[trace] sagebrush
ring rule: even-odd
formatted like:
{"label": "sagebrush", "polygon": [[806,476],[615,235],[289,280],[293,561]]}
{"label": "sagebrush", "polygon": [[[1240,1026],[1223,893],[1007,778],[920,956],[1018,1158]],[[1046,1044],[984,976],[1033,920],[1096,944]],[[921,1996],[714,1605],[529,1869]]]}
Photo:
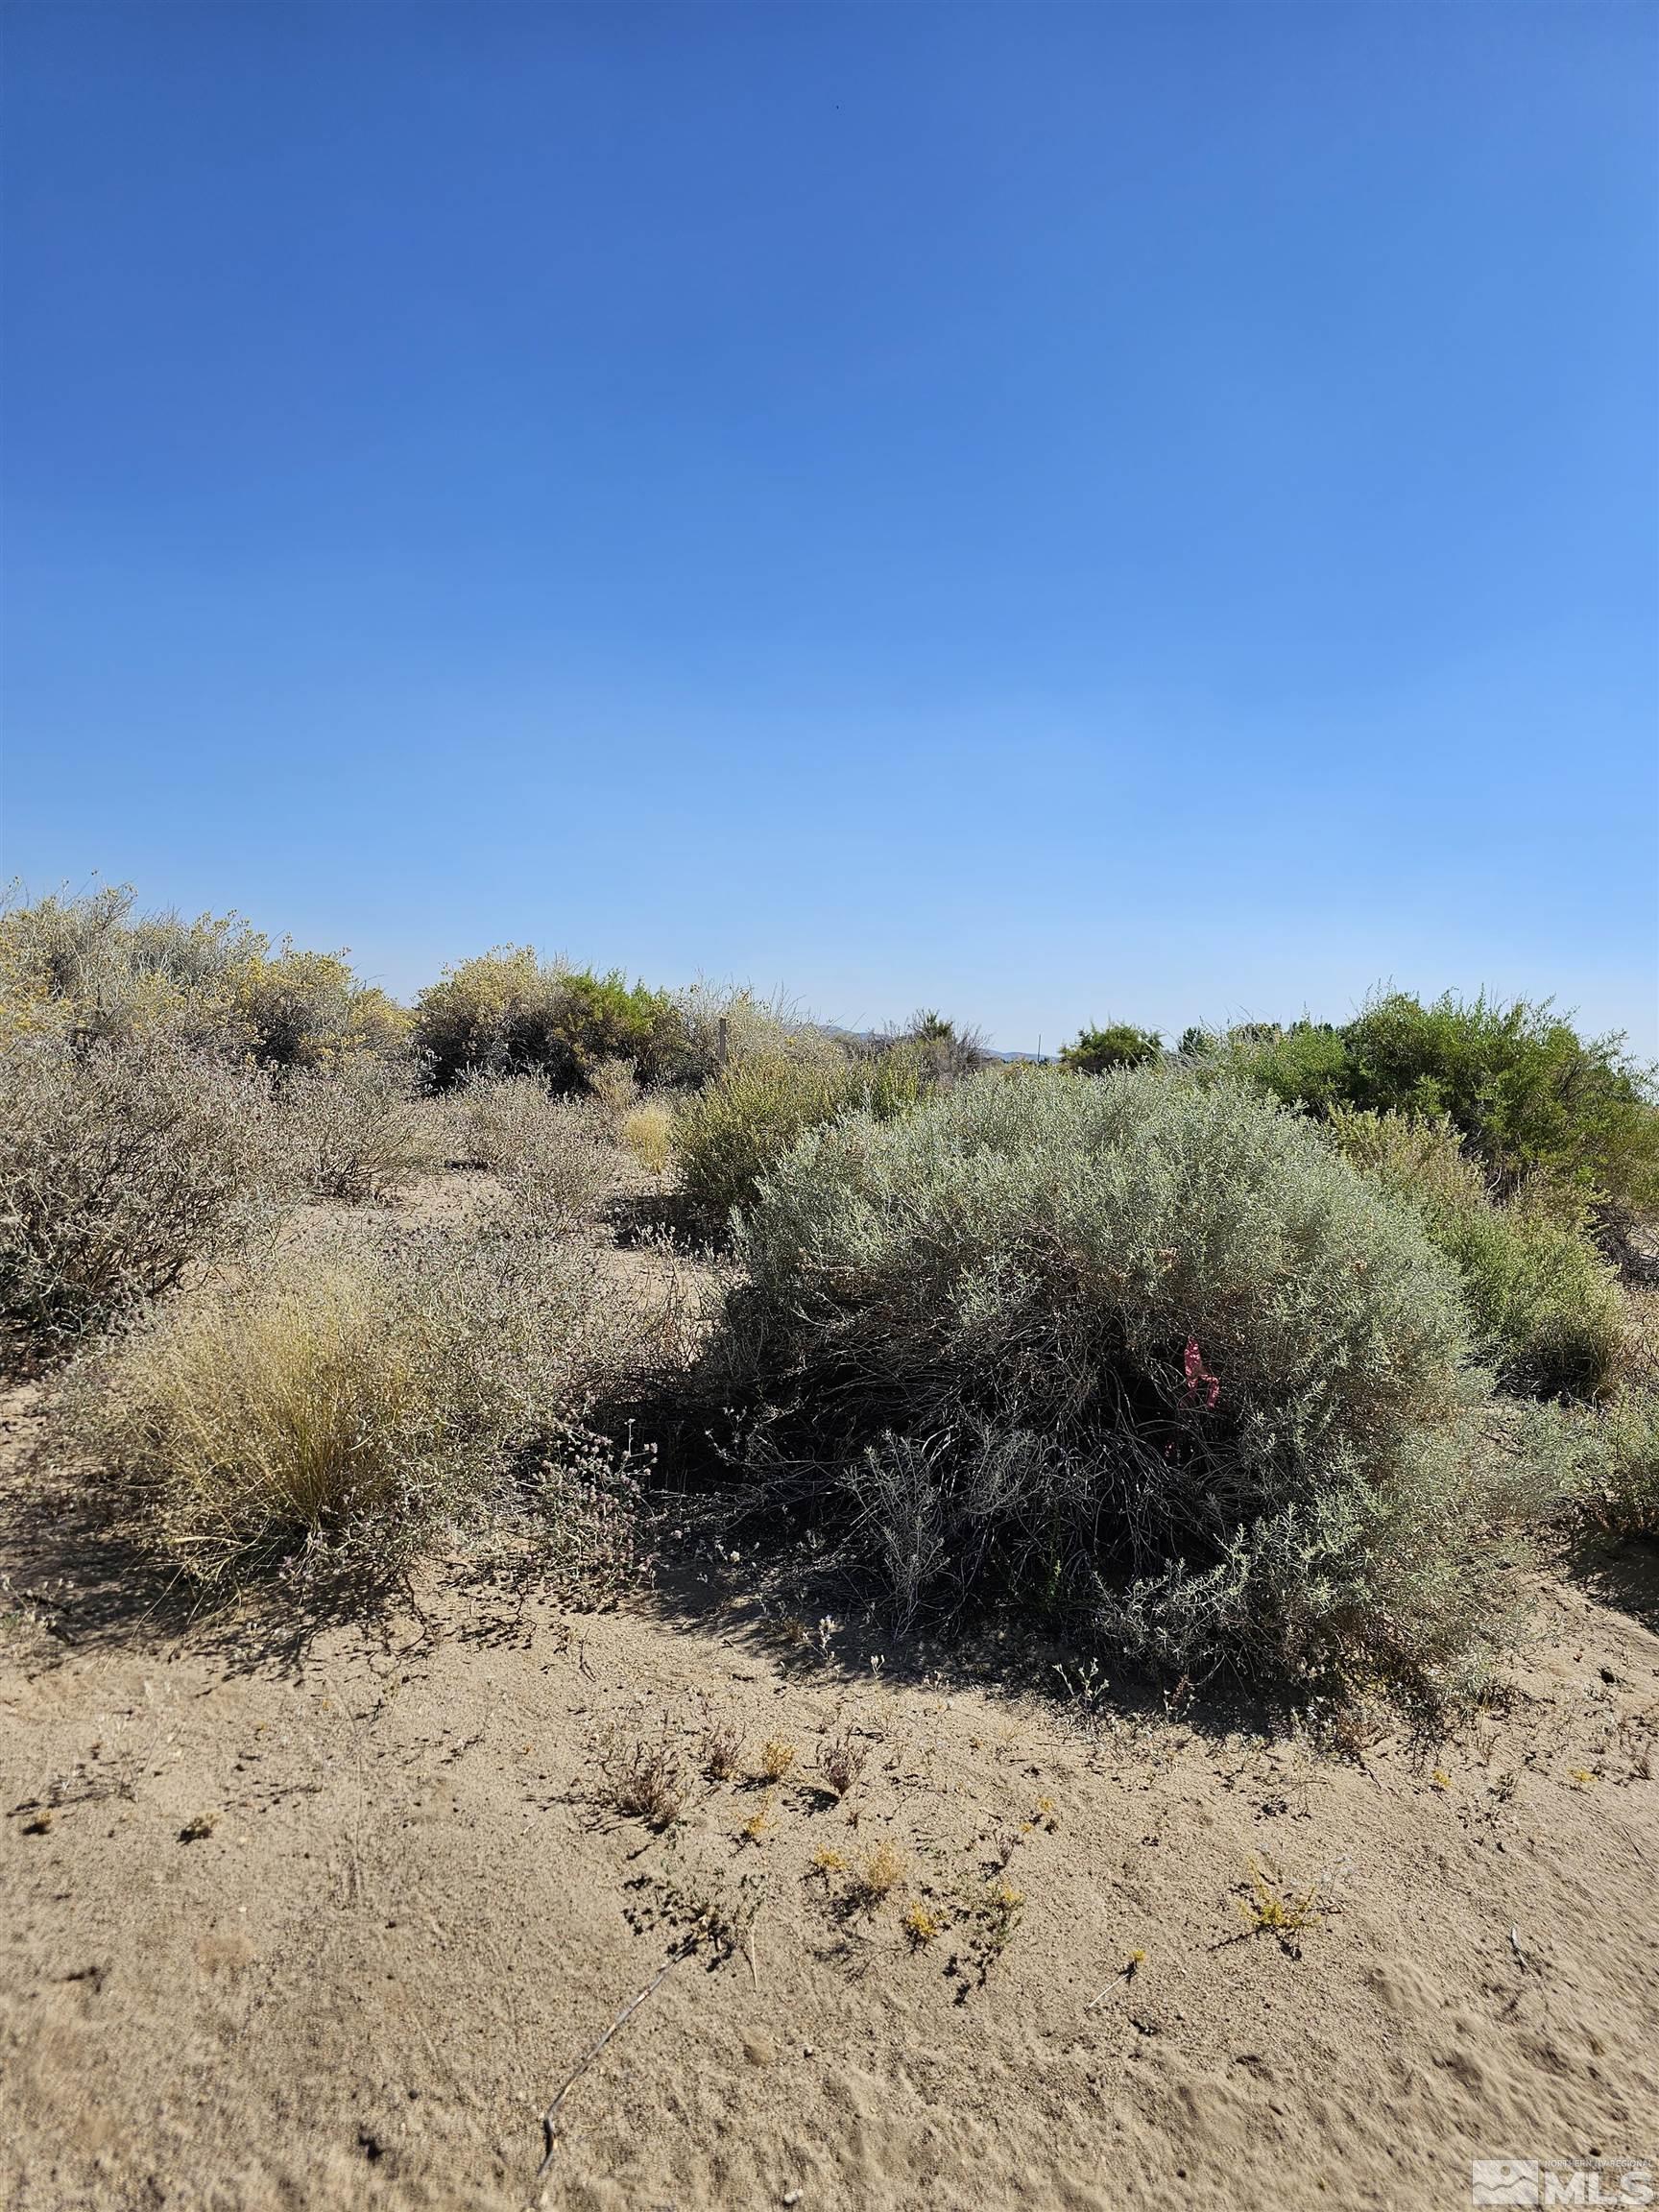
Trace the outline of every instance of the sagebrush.
{"label": "sagebrush", "polygon": [[172,1289],[212,1263],[243,1252],[271,1227],[291,1195],[292,1163],[265,1076],[203,1053],[170,1028],[158,1025],[120,1044],[103,1040],[78,1046],[54,1029],[15,1034],[0,1049],[0,1308],[25,1327],[49,1336],[74,1334]]}
{"label": "sagebrush", "polygon": [[1490,1382],[1479,1367],[1456,1280],[1408,1209],[1369,1185],[1305,1122],[1240,1088],[1143,1070],[1086,1081],[1059,1072],[982,1075],[892,1121],[860,1112],[808,1133],[769,1172],[737,1235],[748,1282],[733,1292],[708,1364],[713,1393],[739,1410],[732,1455],[791,1509],[814,1511],[886,1570],[902,1612],[993,1595],[1094,1624],[1178,1670],[1377,1676],[1428,1688],[1457,1673],[1499,1627],[1487,1536],[1516,1506],[1513,1462],[1486,1440]]}

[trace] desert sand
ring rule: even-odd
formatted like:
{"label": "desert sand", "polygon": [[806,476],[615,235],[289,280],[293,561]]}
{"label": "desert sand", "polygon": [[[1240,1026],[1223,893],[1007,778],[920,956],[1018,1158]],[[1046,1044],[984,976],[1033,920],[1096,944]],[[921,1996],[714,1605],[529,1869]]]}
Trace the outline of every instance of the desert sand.
{"label": "desert sand", "polygon": [[[1384,1728],[1339,1735],[1112,1685],[1100,1672],[886,1647],[877,1624],[788,1620],[757,1594],[750,1563],[709,1551],[606,1611],[570,1610],[527,1575],[442,1564],[383,1619],[322,1622],[263,1602],[229,1617],[180,1620],[42,1450],[43,1390],[25,1382],[5,1398],[0,1612],[0,2200],[12,2212],[356,2207],[802,2207],[1463,2206],[1476,2156],[1659,2157],[1659,1643],[1652,1562],[1631,1547],[1537,1584],[1531,1635],[1493,1706],[1437,1743]],[[680,1817],[659,1832],[614,1805],[617,1768],[661,1748],[685,1788]],[[716,1737],[733,1738],[739,1770],[716,1781],[703,1772]],[[863,1766],[842,1796],[824,1778],[838,1744]],[[794,1748],[780,1780],[761,1777],[767,1743]]]}

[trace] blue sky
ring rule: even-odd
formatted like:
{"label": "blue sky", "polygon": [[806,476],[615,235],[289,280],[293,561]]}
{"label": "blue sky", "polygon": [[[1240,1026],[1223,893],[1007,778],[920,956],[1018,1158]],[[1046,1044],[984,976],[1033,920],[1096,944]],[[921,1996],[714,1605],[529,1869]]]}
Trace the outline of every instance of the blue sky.
{"label": "blue sky", "polygon": [[12,8],[5,39],[4,866],[35,888],[129,878],[150,904],[241,909],[407,992],[492,942],[526,940],[658,979],[744,977],[856,1023],[936,1003],[1023,1047],[1110,1016],[1155,1023],[1349,1008],[1374,982],[1549,994],[1659,1051],[1659,11],[1639,5],[55,5]]}

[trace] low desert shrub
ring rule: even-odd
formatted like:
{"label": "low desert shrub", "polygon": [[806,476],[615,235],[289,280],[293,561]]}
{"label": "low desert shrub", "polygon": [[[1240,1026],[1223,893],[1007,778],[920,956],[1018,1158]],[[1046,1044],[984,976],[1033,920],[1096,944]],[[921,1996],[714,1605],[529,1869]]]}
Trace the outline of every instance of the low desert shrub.
{"label": "low desert shrub", "polygon": [[1486,1532],[1514,1506],[1512,1468],[1482,1437],[1488,1383],[1477,1367],[1456,1282],[1408,1210],[1366,1182],[1305,1122],[1243,1089],[1144,1070],[1082,1083],[1061,1072],[978,1076],[898,1119],[858,1113],[808,1133],[772,1167],[736,1239],[748,1279],[730,1294],[704,1380],[736,1416],[733,1458],[779,1501],[818,1513],[887,1571],[903,1608],[994,1594],[1091,1625],[1176,1669],[1445,1683],[1500,1627]]}
{"label": "low desert shrub", "polygon": [[329,1070],[296,1070],[279,1092],[280,1122],[294,1156],[296,1174],[302,1188],[316,1195],[350,1203],[379,1202],[437,1165],[436,1134],[408,1065],[371,1054],[351,1055]]}
{"label": "low desert shrub", "polygon": [[543,1125],[555,1101],[545,1084],[531,1074],[509,1076],[473,1075],[465,1081],[457,1094],[460,1105],[460,1134],[466,1150],[478,1166],[497,1175],[509,1167],[536,1140],[536,1132]]}
{"label": "low desert shrub", "polygon": [[464,1092],[475,1157],[499,1179],[504,1198],[503,1225],[524,1234],[565,1236],[591,1226],[618,1186],[619,1156],[605,1107],[593,1100],[556,1096],[534,1075],[472,1079]]}
{"label": "low desert shrub", "polygon": [[84,1363],[71,1387],[69,1428],[92,1464],[138,1486],[163,1541],[193,1576],[210,1583],[312,1545],[375,1569],[395,1569],[439,1532],[475,1523],[522,1454],[570,1437],[607,1366],[607,1343],[591,1273],[574,1255],[527,1243],[475,1238],[288,1251],[270,1270],[206,1284],[156,1308]]}
{"label": "low desert shrub", "polygon": [[989,1065],[993,1057],[979,1030],[961,1026],[933,1009],[920,1009],[904,1027],[888,1032],[876,1041],[875,1051],[880,1057],[897,1057],[913,1065],[923,1089],[932,1089],[954,1082]]}
{"label": "low desert shrub", "polygon": [[1338,1151],[1416,1209],[1435,1245],[1457,1268],[1480,1345],[1506,1388],[1537,1396],[1594,1396],[1610,1388],[1625,1330],[1623,1306],[1616,1278],[1582,1229],[1582,1208],[1564,1203],[1558,1189],[1520,1190],[1506,1207],[1497,1204],[1485,1176],[1449,1121],[1427,1122],[1397,1114],[1338,1108],[1325,1125]]}
{"label": "low desert shrub", "polygon": [[135,895],[130,886],[109,886],[93,893],[24,901],[14,886],[0,910],[0,1022],[7,1032],[54,1030],[81,1043],[120,1039],[158,1026],[198,1046],[230,1041],[243,1049],[249,1041],[235,1027],[229,977],[254,955],[268,950],[268,940],[235,915],[184,922],[175,914],[135,915]]}
{"label": "low desert shrub", "polygon": [[14,1035],[0,1051],[0,1304],[11,1317],[46,1335],[67,1335],[99,1324],[128,1306],[171,1291],[196,1270],[248,1249],[287,1200],[290,1172],[266,1078],[204,1055],[169,1029],[157,1026],[120,1044],[99,1042],[79,1047],[51,1030]]}
{"label": "low desert shrub", "polygon": [[408,1018],[382,991],[358,981],[343,953],[304,952],[286,941],[277,947],[235,914],[185,922],[174,912],[137,916],[132,887],[121,886],[77,897],[48,897],[27,905],[13,898],[0,913],[0,1032],[53,1029],[79,1043],[126,1041],[158,1027],[203,1050],[279,1068],[324,1065],[362,1051],[398,1051],[407,1034]]}
{"label": "low desert shrub", "polygon": [[696,1089],[711,1080],[727,1068],[751,1059],[790,1059],[837,1066],[846,1057],[838,1039],[781,996],[765,1000],[746,987],[724,986],[701,980],[674,995],[686,1044],[685,1086]]}
{"label": "low desert shrub", "polygon": [[625,1059],[613,1058],[597,1062],[589,1074],[588,1095],[613,1136],[619,1138],[626,1118],[639,1102],[640,1091],[633,1063]]}
{"label": "low desert shrub", "polygon": [[446,970],[442,979],[420,993],[415,1006],[411,1041],[436,1089],[447,1089],[469,1075],[502,1075],[514,1070],[535,1070],[545,1066],[552,1015],[561,994],[565,971],[560,964],[541,961],[533,947],[509,947],[480,955]]}
{"label": "low desert shrub", "polygon": [[1099,1074],[1113,1070],[1144,1066],[1156,1060],[1163,1050],[1160,1035],[1121,1022],[1104,1027],[1084,1029],[1073,1043],[1061,1049],[1060,1064],[1082,1074]]}
{"label": "low desert shrub", "polygon": [[256,1060],[274,1069],[308,1069],[333,1066],[371,1054],[400,1054],[407,1043],[411,1018],[381,990],[357,980],[344,954],[301,950],[285,942],[275,952],[259,949],[231,970],[226,979],[233,1033],[245,1036]]}
{"label": "low desert shrub", "polygon": [[911,1111],[924,1094],[921,1073],[912,1058],[895,1051],[857,1061],[843,1058],[826,1063],[783,1057],[757,1058],[732,1064],[683,1107],[676,1134],[682,1193],[690,1214],[709,1237],[725,1234],[734,1214],[750,1206],[763,1178],[804,1133],[858,1109],[881,1121]]}
{"label": "low desert shrub", "polygon": [[1578,1461],[1577,1503],[1599,1526],[1617,1535],[1659,1539],[1659,1390],[1633,1387],[1586,1417],[1576,1438]]}

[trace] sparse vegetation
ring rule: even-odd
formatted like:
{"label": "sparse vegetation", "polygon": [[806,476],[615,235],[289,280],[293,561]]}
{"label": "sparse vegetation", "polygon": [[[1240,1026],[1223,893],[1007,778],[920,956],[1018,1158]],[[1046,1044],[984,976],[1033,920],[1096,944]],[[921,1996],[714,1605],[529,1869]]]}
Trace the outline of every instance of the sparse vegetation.
{"label": "sparse vegetation", "polygon": [[1314,1884],[1297,1891],[1273,1879],[1260,1862],[1251,1861],[1247,1890],[1238,1903],[1250,1934],[1269,1934],[1283,1940],[1319,1925],[1323,1915],[1316,1904],[1317,1888]]}
{"label": "sparse vegetation", "polygon": [[906,1881],[909,1870],[906,1859],[889,1838],[883,1839],[850,1864],[847,1870],[846,1900],[854,1910],[874,1911]]}
{"label": "sparse vegetation", "polygon": [[683,1816],[689,1787],[681,1763],[665,1732],[653,1742],[617,1733],[599,1747],[599,1799],[625,1818],[637,1818],[653,1831],[665,1832]]}
{"label": "sparse vegetation", "polygon": [[702,1771],[707,1779],[715,1783],[731,1781],[742,1770],[742,1743],[739,1732],[730,1720],[708,1723],[703,1733],[701,1748]]}
{"label": "sparse vegetation", "polygon": [[778,1783],[786,1777],[794,1767],[798,1758],[798,1748],[793,1742],[778,1737],[771,1737],[761,1746],[759,1760],[760,1773],[769,1783]]}
{"label": "sparse vegetation", "polygon": [[819,1768],[829,1788],[837,1798],[844,1798],[859,1782],[868,1758],[868,1745],[855,1743],[850,1731],[844,1730],[824,1740],[819,1756]]}
{"label": "sparse vegetation", "polygon": [[775,1792],[769,1790],[744,1822],[739,1833],[741,1841],[754,1845],[762,1844],[775,1828]]}

